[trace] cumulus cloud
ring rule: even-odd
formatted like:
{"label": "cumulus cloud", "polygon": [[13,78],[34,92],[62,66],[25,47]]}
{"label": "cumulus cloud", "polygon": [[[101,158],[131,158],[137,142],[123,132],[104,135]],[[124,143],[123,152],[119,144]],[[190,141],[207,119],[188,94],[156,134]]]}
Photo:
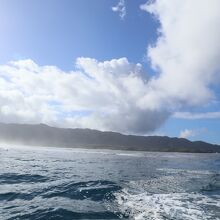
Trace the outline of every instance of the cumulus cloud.
{"label": "cumulus cloud", "polygon": [[178,0],[171,1],[163,0],[157,0],[141,5],[141,9],[151,13],[160,23],[160,27],[158,31],[159,36],[155,44],[148,47],[148,57],[152,64],[152,66],[158,74],[155,78],[151,80],[151,85],[152,91],[147,94],[143,98],[143,102],[152,102],[152,96],[156,106],[169,105],[177,109],[188,106],[201,106],[210,102],[216,98],[211,86],[215,84],[219,84],[220,76],[219,72],[220,68],[219,62],[220,58],[220,46],[219,42],[220,36],[220,15],[219,11],[220,5],[220,0],[206,0],[202,1],[198,0],[186,0],[182,1]]}
{"label": "cumulus cloud", "polygon": [[114,12],[118,12],[121,19],[125,19],[124,18],[126,15],[126,11],[125,0],[119,0],[118,4],[116,6],[112,7],[112,11]]}
{"label": "cumulus cloud", "polygon": [[[0,66],[0,121],[7,122],[38,123],[40,122],[63,127],[82,127],[118,131],[126,133],[143,133],[152,132],[159,127],[175,112],[187,111],[187,107],[191,108],[208,104],[216,99],[212,86],[220,83],[219,67],[220,53],[220,15],[219,11],[220,5],[220,0],[193,0],[175,0],[171,1],[163,0],[157,0],[140,6],[141,8],[154,16],[160,23],[159,36],[155,44],[149,46],[147,54],[150,61],[157,74],[149,79],[140,64],[134,64],[123,58],[100,62],[94,59],[81,57],[76,60],[76,65],[73,71],[65,72],[55,66],[41,66],[30,60],[13,61]],[[111,10],[120,12],[122,19],[126,13],[124,1],[119,1],[118,5]]]}
{"label": "cumulus cloud", "polygon": [[130,64],[126,58],[116,59],[103,62],[99,62],[94,59],[81,57],[76,60],[76,69],[73,71],[65,72],[54,66],[40,66],[31,60],[26,60],[14,61],[0,67],[0,120],[4,122],[47,123],[47,124],[71,127],[85,127],[98,129],[119,131],[127,133],[141,133],[155,130],[168,118],[169,112],[149,109],[150,103],[144,107],[140,107],[138,103],[141,97],[146,93],[148,80],[147,76],[140,64]]}
{"label": "cumulus cloud", "polygon": [[194,137],[203,133],[206,133],[207,131],[207,129],[205,128],[200,128],[198,129],[185,129],[181,131],[180,132],[179,137],[182,138],[189,138]]}
{"label": "cumulus cloud", "polygon": [[186,129],[182,131],[181,130],[179,137],[182,138],[187,138],[194,137],[195,136],[197,132],[194,130]]}

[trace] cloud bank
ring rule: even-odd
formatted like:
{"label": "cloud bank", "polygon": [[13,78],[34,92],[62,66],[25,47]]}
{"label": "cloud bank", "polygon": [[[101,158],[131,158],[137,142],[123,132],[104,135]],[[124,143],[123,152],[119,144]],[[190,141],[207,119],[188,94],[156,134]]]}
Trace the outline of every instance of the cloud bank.
{"label": "cloud bank", "polygon": [[126,58],[114,59],[110,61],[100,62],[94,59],[86,58],[78,58],[76,62],[76,70],[69,72],[65,72],[54,66],[39,66],[31,60],[23,60],[12,62],[0,66],[0,120],[4,122],[35,123],[40,122],[58,126],[75,127],[84,127],[108,130],[139,133],[146,132],[153,130],[160,126],[166,119],[169,113],[165,111],[155,110],[149,109],[150,104],[145,106],[139,104],[140,99],[147,91],[148,79],[140,64],[130,64]]}
{"label": "cloud bank", "polygon": [[[36,123],[40,122],[63,127],[82,127],[118,131],[126,133],[140,133],[145,134],[153,131],[159,127],[175,112],[186,111],[186,109],[205,105],[217,100],[212,86],[219,85],[220,79],[219,69],[220,51],[220,15],[219,11],[220,5],[220,0],[206,0],[202,1],[196,0],[175,1],[159,0],[141,6],[142,10],[152,14],[160,23],[159,36],[155,44],[148,47],[147,56],[157,74],[150,79],[140,64],[134,64],[123,58],[100,62],[94,59],[81,57],[77,59],[74,71],[66,72],[55,66],[41,66],[30,60],[13,61],[0,66],[0,122]],[[113,10],[118,11],[117,5]],[[122,6],[124,1],[120,1]]]}

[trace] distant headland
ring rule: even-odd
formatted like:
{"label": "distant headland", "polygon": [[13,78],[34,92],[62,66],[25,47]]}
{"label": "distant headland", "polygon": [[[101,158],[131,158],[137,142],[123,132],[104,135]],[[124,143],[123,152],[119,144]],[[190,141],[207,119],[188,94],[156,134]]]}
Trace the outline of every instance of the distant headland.
{"label": "distant headland", "polygon": [[165,136],[146,136],[126,135],[114,132],[105,132],[89,129],[81,129],[77,128],[73,129],[52,127],[44,124],[8,124],[0,123],[0,141],[5,143],[16,144],[22,144],[30,146],[37,146],[60,147],[76,148],[103,149],[123,150],[138,151],[146,151],[169,152],[177,152],[200,153],[220,153],[220,146],[200,141],[195,141],[193,142],[183,138],[173,138]]}

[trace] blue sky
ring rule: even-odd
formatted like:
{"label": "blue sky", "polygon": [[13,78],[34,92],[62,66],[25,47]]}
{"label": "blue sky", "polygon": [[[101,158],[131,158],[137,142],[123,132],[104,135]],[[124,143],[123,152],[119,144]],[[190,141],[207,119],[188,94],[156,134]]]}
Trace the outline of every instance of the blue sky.
{"label": "blue sky", "polygon": [[[169,56],[178,56],[185,61],[187,56],[182,51],[190,51],[190,46],[186,45],[187,37],[172,44],[170,32],[175,31],[178,39],[178,30],[189,31],[189,36],[198,36],[193,27],[185,30],[186,25],[178,29],[180,25],[175,29],[175,25],[158,29],[174,17],[178,24],[178,14],[166,13],[161,12],[170,9],[169,3],[154,3],[155,9],[144,8],[140,9],[140,5],[145,5],[146,0],[123,0],[126,14],[122,19],[119,14],[111,9],[120,2],[116,0],[31,0],[2,0],[0,10],[0,67],[1,78],[8,71],[9,77],[13,84],[4,84],[6,89],[1,91],[3,98],[8,100],[1,103],[3,107],[1,120],[5,122],[11,121],[32,123],[42,122],[54,125],[63,126],[75,127],[89,127],[104,130],[114,130],[126,133],[140,133],[187,137],[192,140],[202,140],[220,144],[220,110],[219,97],[220,91],[217,76],[219,76],[217,64],[210,62],[200,68],[203,76],[196,72],[194,77],[195,81],[191,84],[186,81],[186,88],[189,92],[185,94],[181,84],[175,82],[185,74],[193,75],[200,65],[195,63],[186,73],[178,73],[180,77],[172,78],[169,72],[185,66],[192,62],[184,61],[181,65],[176,63],[166,67],[166,58],[161,51],[165,48]],[[72,88],[60,75],[60,71],[69,76],[72,71],[80,71],[84,74],[96,78],[94,71],[101,72],[110,72],[115,79],[105,86],[122,83],[117,89],[118,94],[124,85],[121,81],[125,77],[126,86],[130,86],[128,91],[135,90],[134,86],[143,86],[143,91],[138,91],[135,101],[131,93],[127,101],[123,91],[118,99],[109,99],[108,88],[103,90],[103,82],[99,84],[101,77],[97,79],[99,92],[92,87],[87,89],[87,84],[81,84],[77,87]],[[49,84],[42,89],[40,83],[47,83],[42,72],[55,71],[54,77],[58,79],[52,86],[57,86],[55,91],[50,88]],[[150,82],[151,91],[144,87],[149,85],[139,76],[144,73],[149,80],[160,76],[158,82]],[[210,48],[210,56],[203,59],[207,60],[214,60],[218,58],[219,50]],[[130,130],[123,128],[117,130],[117,124],[111,121],[116,121],[121,117],[125,117],[122,121]],[[34,99],[38,100],[43,109],[34,108],[31,103]],[[28,90],[30,82],[37,85],[36,94]],[[197,83],[196,79],[205,76],[207,69],[218,74],[216,75],[207,73],[207,77]],[[29,78],[34,71],[42,75],[43,79]],[[19,101],[25,105],[18,104],[14,107],[11,100],[19,96]],[[17,72],[25,71],[25,75],[20,79],[16,78],[15,67]],[[84,80],[75,76],[71,78],[74,85]],[[10,69],[5,70],[5,65],[11,61],[18,61],[19,63],[9,65]],[[158,39],[164,35],[164,45],[157,45]],[[82,100],[86,92],[95,94],[91,98],[85,97],[86,101]],[[26,110],[31,120],[24,120],[22,114]],[[79,118],[95,113],[94,119]],[[157,97],[158,89],[167,95]],[[138,81],[131,73],[138,71]],[[129,71],[129,77],[123,75],[125,69]],[[147,49],[150,45],[154,48],[150,54]],[[136,98],[140,98],[137,103],[137,107],[133,108]],[[44,66],[53,66],[54,69],[47,70]],[[177,54],[174,45],[180,45],[181,50],[177,47]],[[151,63],[156,63],[156,68],[151,67]],[[142,65],[141,71],[137,70],[140,63]],[[58,94],[55,92],[61,89],[65,90]],[[110,118],[103,124],[104,117]],[[196,117],[201,113],[205,113],[200,118]],[[16,88],[13,94],[8,91]],[[68,115],[64,121],[59,119]],[[95,59],[96,61],[88,60],[83,58]],[[17,109],[16,113],[11,110],[13,108]],[[189,4],[190,0],[181,4]],[[116,76],[121,70],[123,74]],[[173,91],[180,94],[174,96]],[[173,89],[171,84],[177,84]],[[110,62],[105,66],[104,61]],[[59,81],[65,82],[60,86]],[[199,88],[194,91],[191,87]],[[182,19],[180,24],[186,23]],[[194,52],[198,48],[195,44]],[[120,60],[123,56],[127,60]],[[21,63],[22,59],[28,62]],[[184,115],[191,114],[190,118]],[[26,73],[29,68],[31,73]],[[106,92],[105,96],[99,95]],[[213,10],[217,6],[213,4]],[[134,121],[135,126],[130,124]],[[83,57],[82,61],[77,59]],[[198,59],[203,60],[199,55]],[[143,124],[150,124],[150,127]],[[199,18],[199,13],[195,19]],[[208,26],[210,21],[206,21]],[[48,117],[53,113],[53,117]],[[70,117],[74,114],[74,119]],[[200,23],[196,24],[199,28]],[[139,94],[143,94],[143,98]]]}
{"label": "blue sky", "polygon": [[146,1],[126,1],[127,15],[125,20],[120,20],[118,14],[112,12],[111,7],[118,2],[114,0],[95,0],[91,1],[85,0],[76,1],[68,0],[60,1],[49,0],[45,1],[41,0],[37,1],[21,0],[22,1],[2,0],[1,5],[0,14],[2,23],[1,46],[1,52],[0,59],[2,63],[12,59],[29,58],[42,65],[56,65],[65,70],[72,69],[74,60],[78,57],[93,57],[99,60],[108,60],[114,58],[126,57],[133,62],[143,62],[146,49],[146,45],[155,41],[157,22],[148,14],[140,10],[139,6]]}

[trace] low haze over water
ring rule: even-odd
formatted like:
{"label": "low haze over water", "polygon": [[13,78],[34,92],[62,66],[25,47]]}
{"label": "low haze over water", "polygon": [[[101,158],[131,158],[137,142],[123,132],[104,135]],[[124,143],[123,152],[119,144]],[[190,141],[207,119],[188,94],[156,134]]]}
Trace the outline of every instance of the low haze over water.
{"label": "low haze over water", "polygon": [[1,146],[0,151],[1,158],[0,165],[0,207],[1,219],[7,220],[18,219],[92,219],[121,219],[178,220],[187,219],[191,220],[220,219],[220,154],[201,154],[134,152],[123,151],[74,149],[13,147]]}

